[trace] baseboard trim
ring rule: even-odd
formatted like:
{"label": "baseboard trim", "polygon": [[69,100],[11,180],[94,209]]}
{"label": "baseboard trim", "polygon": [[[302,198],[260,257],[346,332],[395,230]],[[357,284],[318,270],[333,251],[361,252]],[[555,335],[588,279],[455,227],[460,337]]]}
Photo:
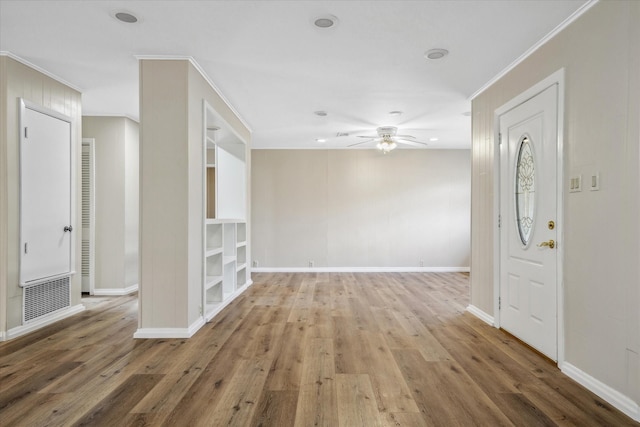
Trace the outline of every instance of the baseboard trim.
{"label": "baseboard trim", "polygon": [[495,326],[495,321],[494,317],[488,314],[482,310],[475,306],[470,304],[471,305],[468,305],[466,309],[467,311],[486,323],[492,326]]}
{"label": "baseboard trim", "polygon": [[138,284],[136,284],[126,288],[94,288],[93,295],[98,296],[123,296],[128,295],[137,291],[138,291]]}
{"label": "baseboard trim", "polygon": [[564,362],[560,367],[561,371],[566,375],[603,399],[636,421],[640,421],[640,406],[630,398],[586,373],[568,362]]}
{"label": "baseboard trim", "polygon": [[76,314],[85,310],[85,306],[81,304],[78,304],[73,306],[65,308],[50,314],[34,320],[24,325],[18,326],[9,330],[1,336],[2,341],[12,339],[29,333]]}
{"label": "baseboard trim", "polygon": [[167,339],[174,338],[178,339],[183,338],[191,338],[205,323],[204,318],[200,317],[187,328],[140,328],[134,333],[133,338],[136,339]]}
{"label": "baseboard trim", "polygon": [[253,284],[252,280],[248,280],[243,286],[235,291],[228,299],[223,302],[213,311],[207,314],[206,317],[200,317],[187,328],[140,328],[134,333],[133,338],[138,339],[149,339],[190,338],[203,326],[249,287]]}
{"label": "baseboard trim", "polygon": [[309,273],[318,272],[470,272],[470,267],[311,267],[307,268],[303,267],[262,267],[260,268],[252,268],[252,273],[276,273],[280,272],[285,273],[294,273],[305,272]]}

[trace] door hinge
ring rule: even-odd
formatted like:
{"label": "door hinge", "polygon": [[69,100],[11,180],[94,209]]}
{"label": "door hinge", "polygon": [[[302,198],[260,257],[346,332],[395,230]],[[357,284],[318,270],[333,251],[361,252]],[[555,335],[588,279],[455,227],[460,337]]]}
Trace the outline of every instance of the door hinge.
{"label": "door hinge", "polygon": [[498,300],[499,311],[501,308],[501,297],[499,297]]}
{"label": "door hinge", "polygon": [[27,249],[27,245],[29,244],[25,243],[24,246],[24,252],[26,255],[28,251]]}
{"label": "door hinge", "polygon": [[502,143],[502,136],[500,132],[498,136],[499,144],[500,146]]}
{"label": "door hinge", "polygon": [[24,137],[25,139],[28,138],[28,129],[26,126],[24,129]]}
{"label": "door hinge", "polygon": [[498,215],[498,228],[501,228],[501,215]]}

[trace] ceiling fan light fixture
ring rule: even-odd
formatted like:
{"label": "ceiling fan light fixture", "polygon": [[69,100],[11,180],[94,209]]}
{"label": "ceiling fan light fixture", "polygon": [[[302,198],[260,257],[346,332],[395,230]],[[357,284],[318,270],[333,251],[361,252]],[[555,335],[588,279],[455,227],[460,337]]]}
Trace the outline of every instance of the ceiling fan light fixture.
{"label": "ceiling fan light fixture", "polygon": [[436,60],[441,59],[448,55],[449,51],[445,49],[439,48],[435,48],[427,51],[426,51],[424,55],[426,59],[432,60]]}
{"label": "ceiling fan light fixture", "polygon": [[386,136],[376,145],[377,148],[385,154],[393,150],[397,147],[397,143],[390,138]]}

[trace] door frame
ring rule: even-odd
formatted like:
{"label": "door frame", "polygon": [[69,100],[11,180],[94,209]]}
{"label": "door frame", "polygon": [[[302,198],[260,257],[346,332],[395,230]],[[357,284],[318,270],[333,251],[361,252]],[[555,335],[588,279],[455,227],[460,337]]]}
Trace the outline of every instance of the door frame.
{"label": "door frame", "polygon": [[[19,125],[18,174],[19,178],[18,193],[19,200],[18,204],[19,208],[18,225],[19,229],[18,244],[18,264],[19,286],[22,288],[42,282],[40,279],[25,283],[22,276],[22,222],[22,184],[21,180],[22,174],[22,146],[25,141],[25,135],[24,131],[26,114],[26,108],[68,123],[70,126],[69,140],[70,148],[70,224],[77,229],[76,217],[76,209],[77,205],[76,194],[77,185],[76,166],[77,157],[75,143],[75,129],[73,120],[71,117],[59,112],[22,98],[18,98]],[[75,269],[76,265],[76,234],[70,236],[70,259],[69,272],[68,272],[45,278],[48,280],[52,280],[56,278],[71,277],[76,273]]]}
{"label": "door frame", "polygon": [[557,221],[557,237],[558,243],[556,253],[557,269],[556,273],[557,297],[557,365],[561,368],[564,361],[565,352],[564,315],[564,288],[563,275],[564,267],[563,263],[564,257],[564,172],[565,168],[564,153],[564,110],[565,70],[562,68],[518,95],[494,111],[494,173],[493,188],[494,192],[493,205],[494,220],[493,233],[493,270],[494,274],[493,305],[494,327],[501,328],[499,307],[500,289],[501,253],[500,236],[501,162],[499,138],[500,128],[500,116],[529,100],[553,85],[558,85],[557,97],[557,145],[556,150],[557,160],[556,164],[557,174]]}

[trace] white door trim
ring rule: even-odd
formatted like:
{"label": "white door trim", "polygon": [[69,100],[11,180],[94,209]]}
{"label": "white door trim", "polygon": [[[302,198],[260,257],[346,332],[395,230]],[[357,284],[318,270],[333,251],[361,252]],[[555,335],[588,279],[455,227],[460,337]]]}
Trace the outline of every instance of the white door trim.
{"label": "white door trim", "polygon": [[500,205],[500,146],[498,142],[500,127],[500,116],[510,110],[532,98],[554,84],[558,84],[557,115],[557,207],[557,237],[558,241],[557,252],[557,349],[558,366],[562,368],[565,354],[564,317],[564,285],[563,281],[564,239],[564,195],[563,191],[564,177],[564,110],[565,70],[562,68],[541,81],[495,110],[494,115],[494,180],[493,184],[494,196],[493,210],[494,214],[493,239],[493,255],[494,259],[493,268],[494,283],[493,296],[493,308],[494,324],[495,328],[500,328],[500,313],[499,308],[500,286],[500,229],[499,225]]}

